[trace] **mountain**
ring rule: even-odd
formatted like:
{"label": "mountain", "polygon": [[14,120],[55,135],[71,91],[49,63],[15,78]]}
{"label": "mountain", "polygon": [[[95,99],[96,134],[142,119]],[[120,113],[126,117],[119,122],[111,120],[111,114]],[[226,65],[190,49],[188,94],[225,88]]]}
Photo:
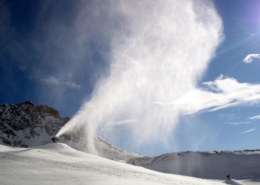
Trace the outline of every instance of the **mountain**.
{"label": "mountain", "polygon": [[[226,179],[227,174],[231,174],[232,178],[239,179],[252,179],[260,178],[260,150],[226,151],[202,152],[184,152],[170,153],[154,157],[147,157],[125,151],[118,148],[107,142],[95,133],[94,135],[94,142],[98,157],[99,156],[105,158],[128,163],[134,165],[161,172],[173,174],[177,174],[190,176],[209,179]],[[0,144],[11,146],[21,147],[33,149],[33,147],[39,147],[41,148],[47,146],[56,147],[52,143],[51,139],[71,118],[61,118],[58,111],[46,105],[35,106],[31,101],[26,101],[22,103],[7,105],[0,105]],[[59,138],[60,143],[56,143],[58,147],[71,147],[69,150],[75,149],[86,153],[90,153],[88,143],[86,140],[88,132],[83,126],[75,131],[61,135]],[[234,184],[236,181],[229,181]],[[62,143],[68,144],[64,146]]]}
{"label": "mountain", "polygon": [[260,150],[243,150],[239,151],[225,151],[203,152],[184,152],[170,153],[155,157],[143,157],[134,159],[130,159],[130,163],[150,169],[166,173],[177,174],[196,177],[200,178],[213,179],[226,179],[227,174],[231,174],[231,177],[237,179],[245,179],[260,178]]}
{"label": "mountain", "polygon": [[45,144],[51,142],[50,138],[56,134],[58,130],[68,122],[70,118],[61,118],[58,111],[46,105],[35,106],[31,101],[26,101],[18,104],[4,105],[0,105],[0,143],[11,146],[28,147],[36,146]]}
{"label": "mountain", "polygon": [[[8,105],[0,105],[0,144],[11,146],[22,147],[32,147],[52,143],[51,139],[71,118],[61,118],[58,111],[47,105],[42,105],[36,106],[30,101],[26,101],[21,103]],[[94,139],[95,147],[97,151],[99,156],[115,160],[127,160],[134,157],[141,157],[140,155],[128,152],[120,149],[114,146],[107,142],[98,135],[94,135]],[[87,131],[82,127],[79,131],[68,133],[64,135],[60,136],[59,140],[80,151],[89,152],[87,144],[87,141],[82,141],[82,138],[86,138]]]}

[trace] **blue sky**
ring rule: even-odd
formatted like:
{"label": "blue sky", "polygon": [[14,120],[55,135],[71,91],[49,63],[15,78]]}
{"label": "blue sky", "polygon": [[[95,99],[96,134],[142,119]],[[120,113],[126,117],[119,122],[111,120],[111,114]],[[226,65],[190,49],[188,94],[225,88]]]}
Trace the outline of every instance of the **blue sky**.
{"label": "blue sky", "polygon": [[[174,88],[183,89],[179,94],[171,95],[172,90],[165,87],[170,83],[173,76],[158,72],[158,78],[152,78],[156,73],[149,73],[155,68],[149,67],[144,72],[151,76],[153,83],[165,83],[165,86],[150,86],[142,76],[131,76],[133,70],[144,68],[132,67],[130,63],[116,62],[120,57],[126,60],[130,57],[132,62],[138,57],[148,61],[146,56],[155,46],[148,48],[140,47],[137,53],[123,45],[128,42],[136,46],[143,46],[138,43],[125,41],[121,38],[135,39],[140,36],[137,30],[150,20],[149,13],[153,16],[153,7],[145,14],[132,9],[132,4],[126,3],[119,8],[109,2],[91,1],[22,1],[8,0],[0,2],[0,104],[18,103],[29,99],[36,104],[47,104],[58,110],[62,117],[79,115],[78,110],[83,110],[86,102],[97,103],[100,107],[114,105],[106,99],[118,98],[121,94],[117,90],[125,91],[123,81],[117,82],[115,86],[111,82],[121,75],[120,70],[125,71],[124,76],[128,75],[140,84],[146,84],[146,88],[142,88],[137,99],[130,99],[139,105],[141,99],[153,97],[151,104],[159,105],[153,111],[143,112],[128,113],[124,111],[137,106],[128,106],[129,102],[123,99],[116,112],[102,114],[102,122],[96,130],[106,139],[118,146],[131,151],[148,155],[155,155],[174,151],[197,150],[228,150],[251,149],[259,148],[260,133],[260,107],[259,103],[260,89],[260,15],[259,11],[260,5],[259,0],[217,0],[213,1],[214,6],[205,4],[210,1],[198,1],[205,7],[209,7],[217,12],[222,24],[220,28],[216,17],[210,11],[204,14],[199,12],[199,19],[206,22],[208,30],[200,35],[210,34],[206,38],[196,41],[199,48],[203,44],[212,43],[211,47],[216,49],[215,53],[205,49],[205,53],[211,57],[201,69],[197,70],[197,58],[189,59],[191,63],[174,65],[168,69],[162,66],[158,69],[172,72],[176,69],[191,71],[196,70],[195,80],[190,80],[192,88],[186,88],[185,73],[180,73],[181,80],[173,80]],[[196,45],[183,45],[184,40],[173,46],[169,43],[159,40],[164,38],[164,31],[171,34],[172,27],[165,25],[160,30],[161,35],[157,36],[156,29],[146,32],[147,37],[142,40],[152,45],[149,38],[154,38],[156,43],[163,44],[169,44],[171,48],[179,47],[173,51],[160,50],[164,56],[171,55],[176,50],[181,53],[192,53]],[[156,128],[151,122],[148,115],[155,110],[168,111],[167,105],[181,107],[170,109],[181,113],[169,113],[167,121],[161,115],[152,119],[164,122],[161,127],[156,122]],[[184,9],[191,4],[173,3],[172,10],[181,13],[180,6]],[[196,30],[183,28],[188,38],[193,39]],[[177,19],[171,25],[177,25],[178,29],[182,30],[182,19]],[[148,124],[136,123],[141,119],[139,114],[148,116],[143,119]],[[136,19],[134,15],[143,16],[144,21],[139,22],[140,16]],[[132,140],[135,138],[144,139],[141,143]],[[214,40],[214,34],[219,34],[218,40]],[[171,41],[178,43],[177,38],[170,38]],[[214,32],[215,27],[223,33]],[[111,70],[113,65],[121,67]],[[126,92],[136,92],[135,88]],[[165,91],[160,91],[158,87],[162,87]],[[122,52],[114,52],[115,48]],[[213,43],[219,43],[218,48]],[[136,11],[133,15],[128,12]],[[133,27],[126,27],[129,23]],[[156,68],[156,61],[152,64]],[[185,22],[185,27],[190,24]],[[145,106],[150,100],[145,101]],[[168,124],[169,119],[173,122]],[[166,130],[167,136],[163,134]],[[126,55],[119,56],[122,53]]]}

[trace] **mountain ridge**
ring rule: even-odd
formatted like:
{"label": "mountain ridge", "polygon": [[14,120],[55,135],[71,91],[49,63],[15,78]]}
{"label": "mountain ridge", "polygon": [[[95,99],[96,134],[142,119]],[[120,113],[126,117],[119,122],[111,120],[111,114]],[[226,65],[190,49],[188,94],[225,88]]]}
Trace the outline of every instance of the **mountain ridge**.
{"label": "mountain ridge", "polygon": [[[57,133],[70,119],[69,117],[61,118],[59,112],[55,109],[47,105],[41,105],[35,106],[31,101],[27,100],[27,101],[21,103],[8,105],[6,104],[0,105],[0,144],[16,147],[33,147],[42,145],[52,143],[51,138],[57,134]],[[141,157],[141,155],[131,153],[116,147],[106,141],[98,135],[94,133],[94,144],[99,156],[110,159],[117,160],[124,160],[136,157]],[[85,152],[90,153],[88,146],[88,142],[81,138],[87,138],[87,130],[83,125],[82,128],[75,131],[69,132],[64,134],[59,137],[60,142],[64,142],[74,149]]]}

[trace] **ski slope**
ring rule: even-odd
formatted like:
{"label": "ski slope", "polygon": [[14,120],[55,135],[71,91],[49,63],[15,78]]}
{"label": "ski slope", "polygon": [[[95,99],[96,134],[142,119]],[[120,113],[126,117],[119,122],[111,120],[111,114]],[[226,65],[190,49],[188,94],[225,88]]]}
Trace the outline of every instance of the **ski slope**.
{"label": "ski slope", "polygon": [[0,185],[27,185],[42,184],[40,185],[51,184],[55,185],[57,184],[70,185],[68,184],[78,185],[89,184],[93,185],[122,184],[128,185],[132,184],[137,185],[158,185],[162,184],[187,185],[210,185],[233,184],[238,184],[255,185],[260,183],[260,179],[250,179],[242,181],[232,180],[227,181],[215,180],[208,180],[185,176],[161,173],[140,167],[102,158],[97,156],[85,153],[72,149],[68,145],[60,143],[54,143],[32,148],[16,148],[0,145]]}
{"label": "ski slope", "polygon": [[65,185],[72,184],[76,185],[85,184],[97,185],[114,184],[136,184],[134,185],[143,184],[155,185],[162,184],[189,185],[218,185],[224,183],[185,176],[166,174],[131,165],[110,160],[89,154],[77,151],[64,144],[59,143],[57,144],[52,144],[48,144],[40,147],[23,149],[24,148],[13,148],[1,145],[0,146],[0,181],[2,185],[9,185],[14,184],[25,185],[42,184],[40,185],[49,184],[61,184]]}

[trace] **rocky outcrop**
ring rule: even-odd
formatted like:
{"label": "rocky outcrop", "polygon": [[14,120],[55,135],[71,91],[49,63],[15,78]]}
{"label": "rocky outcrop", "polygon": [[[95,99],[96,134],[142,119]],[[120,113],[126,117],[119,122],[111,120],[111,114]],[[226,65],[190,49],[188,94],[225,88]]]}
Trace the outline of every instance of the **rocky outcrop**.
{"label": "rocky outcrop", "polygon": [[27,101],[18,104],[4,105],[0,105],[0,142],[6,145],[23,147],[34,146],[44,144],[51,142],[50,138],[58,132],[60,128],[66,124],[69,120],[69,118],[61,118],[58,111],[46,105],[35,106],[31,101]]}

